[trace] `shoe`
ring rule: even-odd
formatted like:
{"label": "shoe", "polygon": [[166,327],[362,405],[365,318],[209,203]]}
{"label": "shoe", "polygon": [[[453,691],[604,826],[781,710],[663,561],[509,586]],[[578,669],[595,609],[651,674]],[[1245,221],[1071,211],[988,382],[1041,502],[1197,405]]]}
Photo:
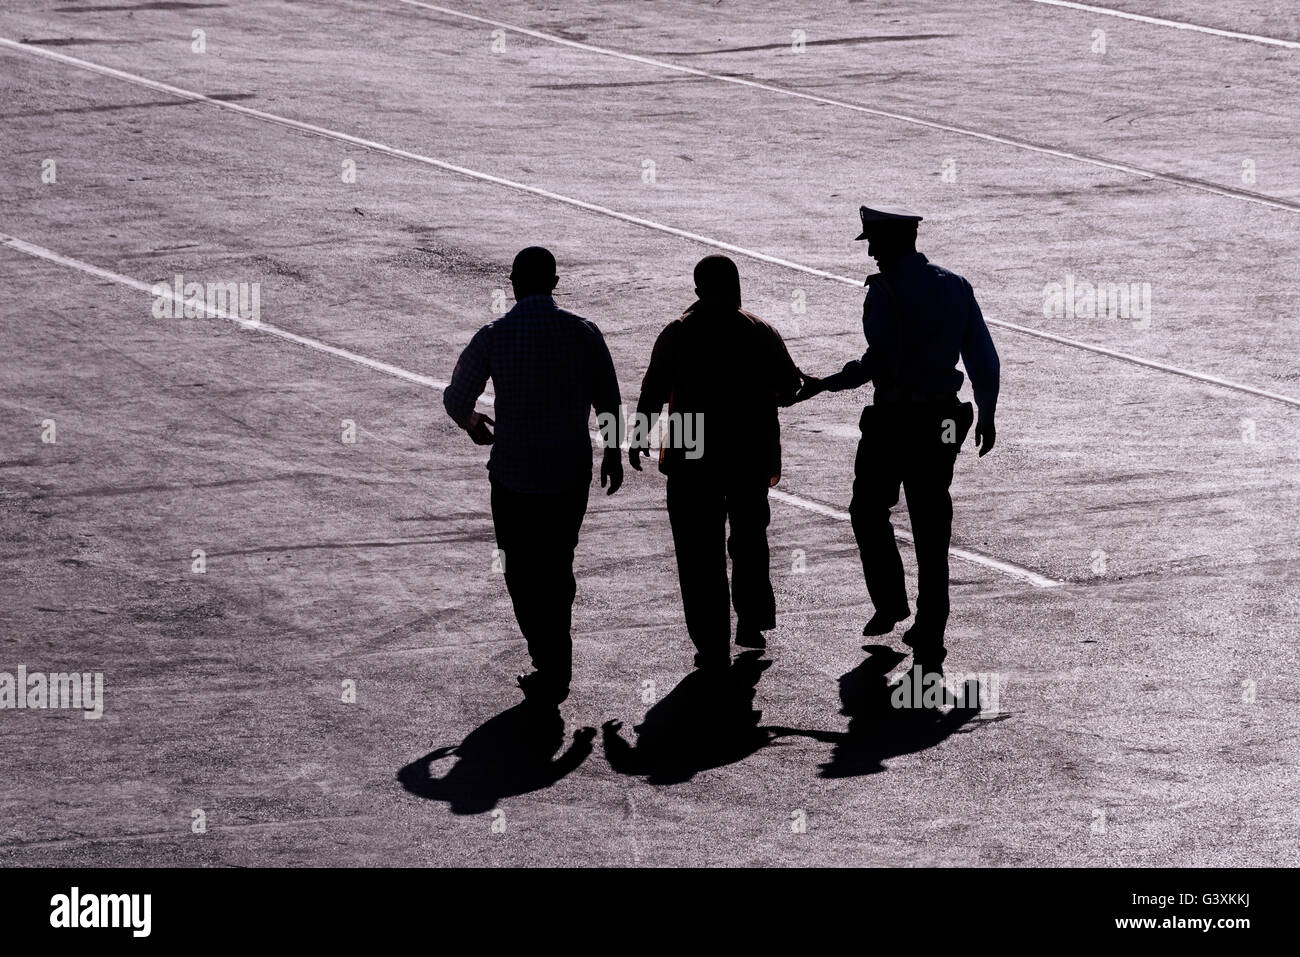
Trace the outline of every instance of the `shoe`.
{"label": "shoe", "polygon": [[523,692],[527,701],[547,705],[557,705],[562,702],[568,697],[569,689],[568,683],[560,684],[536,672],[518,675],[516,679],[518,685]]}
{"label": "shoe", "polygon": [[915,623],[906,630],[902,638],[903,643],[914,650],[915,655],[921,655],[928,651],[936,650],[945,655],[942,632],[936,635],[933,630]]}
{"label": "shoe", "polygon": [[915,663],[922,667],[923,671],[933,671],[943,674],[943,664],[947,655],[947,651],[942,642],[942,638],[935,638],[932,633],[920,632],[914,627],[906,632],[903,638],[904,643],[913,649],[913,658]]}
{"label": "shoe", "polygon": [[895,626],[910,616],[910,610],[904,609],[900,615],[886,612],[876,611],[863,629],[862,636],[876,636],[888,634],[893,631]]}
{"label": "shoe", "polygon": [[735,644],[739,647],[764,650],[767,646],[766,639],[762,631],[744,626],[738,623],[735,638]]}

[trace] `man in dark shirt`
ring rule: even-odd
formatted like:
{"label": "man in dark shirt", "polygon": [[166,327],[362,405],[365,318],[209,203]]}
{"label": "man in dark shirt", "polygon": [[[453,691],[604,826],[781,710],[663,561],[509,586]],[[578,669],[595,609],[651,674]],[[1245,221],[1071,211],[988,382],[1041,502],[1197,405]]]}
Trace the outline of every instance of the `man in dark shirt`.
{"label": "man in dark shirt", "polygon": [[[571,672],[571,612],[576,589],[572,566],[592,474],[592,439],[588,428],[591,410],[619,427],[601,431],[606,443],[600,481],[611,496],[622,484],[620,394],[611,355],[596,324],[557,308],[551,295],[557,283],[555,258],[542,247],[528,247],[516,256],[510,276],[517,306],[477,332],[459,358],[443,399],[447,412],[479,445],[492,444],[488,465],[493,521],[506,584],[536,671],[518,678],[527,699],[557,704],[568,695]],[[473,408],[490,377],[494,384],[496,421]]]}
{"label": "man in dark shirt", "polygon": [[919,662],[940,665],[945,657],[943,638],[949,613],[948,562],[952,515],[950,487],[957,454],[971,424],[973,410],[956,397],[964,378],[956,366],[959,355],[969,375],[979,413],[974,439],[982,457],[994,447],[994,417],[1001,364],[969,282],[931,262],[914,248],[919,215],[899,208],[860,209],[869,254],[876,260],[881,272],[868,277],[862,322],[868,347],[864,355],[830,377],[806,382],[797,399],[874,383],[873,404],[863,409],[850,512],[875,613],[862,633],[869,636],[886,634],[910,615],[901,560],[890,521],[890,511],[898,502],[900,483],[905,493],[915,544],[918,569],[917,616],[904,638]]}
{"label": "man in dark shirt", "polygon": [[648,454],[649,440],[645,424],[659,418],[666,403],[669,407],[668,429],[661,452],[660,468],[667,476],[667,505],[674,539],[685,616],[698,668],[713,670],[729,667],[731,627],[726,560],[729,550],[732,561],[731,599],[737,614],[736,643],[745,647],[765,648],[763,632],[775,627],[775,601],[771,584],[766,530],[770,520],[767,492],[780,478],[779,405],[790,405],[802,379],[779,334],[765,322],[742,309],[739,271],[726,256],[705,256],[693,270],[698,300],[665,328],[656,341],[641,390],[629,453],[632,468],[640,470],[640,456]]}

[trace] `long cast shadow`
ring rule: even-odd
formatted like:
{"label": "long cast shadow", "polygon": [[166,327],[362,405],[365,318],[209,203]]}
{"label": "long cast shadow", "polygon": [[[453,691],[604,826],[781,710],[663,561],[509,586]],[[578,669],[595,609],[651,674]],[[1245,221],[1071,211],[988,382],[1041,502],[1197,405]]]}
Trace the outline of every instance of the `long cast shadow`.
{"label": "long cast shadow", "polygon": [[[820,766],[822,778],[844,778],[876,773],[886,770],[885,760],[934,747],[953,734],[968,731],[967,724],[981,713],[977,702],[967,706],[951,706],[947,711],[924,707],[897,707],[894,702],[901,683],[913,678],[910,671],[891,685],[887,676],[906,656],[884,645],[865,646],[869,657],[840,679],[841,714],[851,719],[843,732],[782,728],[771,729],[776,736],[801,736],[833,744],[831,759]],[[1004,720],[1005,715],[987,720]]]}
{"label": "long cast shadow", "polygon": [[[592,752],[595,728],[578,729],[568,750],[556,757],[564,743],[564,722],[557,707],[523,702],[497,715],[470,733],[459,745],[439,748],[398,770],[397,779],[408,792],[427,799],[448,802],[451,812],[461,815],[479,814],[493,809],[500,799],[549,788],[581,765]],[[453,755],[457,762],[440,777],[433,777],[433,764]]]}
{"label": "long cast shadow", "polygon": [[[969,731],[968,723],[980,714],[978,706],[937,711],[931,708],[897,708],[893,702],[900,682],[889,683],[887,676],[906,656],[884,645],[867,646],[868,658],[840,678],[841,714],[850,719],[844,732],[761,725],[762,712],[753,707],[758,681],[771,663],[754,650],[740,654],[729,671],[717,676],[693,671],[647,712],[643,721],[634,727],[636,742],[623,739],[619,720],[604,723],[603,745],[607,761],[616,773],[645,777],[649,783],[662,785],[689,782],[698,772],[739,762],[783,737],[804,737],[834,745],[830,760],[820,765],[822,778],[849,777],[884,772],[887,759],[932,748],[953,734]],[[549,788],[581,765],[591,753],[595,729],[578,729],[569,748],[557,756],[564,743],[564,723],[558,709],[524,702],[502,712],[471,732],[459,745],[439,748],[402,768],[396,776],[406,790],[425,799],[447,801],[453,814],[479,814],[493,809],[500,799]],[[454,755],[456,762],[441,778],[432,776],[434,763]],[[1004,720],[1005,714],[984,720]]]}
{"label": "long cast shadow", "polygon": [[621,737],[621,721],[608,721],[603,726],[603,745],[608,762],[617,773],[645,777],[651,784],[675,784],[687,781],[700,771],[741,761],[773,741],[773,730],[758,725],[763,713],[752,708],[757,684],[763,671],[771,665],[757,650],[739,655],[728,671],[716,675],[698,671],[689,674],[647,712],[642,722],[634,727],[636,740],[634,744]]}

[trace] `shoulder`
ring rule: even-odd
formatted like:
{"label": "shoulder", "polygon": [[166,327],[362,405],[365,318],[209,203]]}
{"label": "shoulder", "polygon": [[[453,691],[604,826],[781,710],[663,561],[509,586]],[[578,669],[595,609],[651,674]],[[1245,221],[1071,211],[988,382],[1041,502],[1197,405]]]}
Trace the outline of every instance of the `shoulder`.
{"label": "shoulder", "polygon": [[738,313],[760,334],[780,338],[779,332],[773,326],[758,316],[743,309],[737,309]]}
{"label": "shoulder", "polygon": [[494,332],[499,326],[508,317],[508,313],[507,316],[492,321],[485,324],[478,329],[471,339],[469,346],[474,347],[483,346],[490,342]]}
{"label": "shoulder", "polygon": [[563,324],[570,325],[577,330],[580,336],[593,339],[603,340],[603,335],[599,327],[595,322],[565,310],[556,308],[553,314],[556,321]]}
{"label": "shoulder", "polygon": [[659,334],[657,338],[662,341],[668,341],[673,339],[679,335],[691,313],[689,311],[680,317],[672,320],[666,324]]}
{"label": "shoulder", "polygon": [[874,273],[866,277],[864,284],[866,291],[864,302],[864,316],[873,306],[873,301],[888,298],[890,294],[887,281],[882,273]]}
{"label": "shoulder", "polygon": [[952,289],[964,292],[972,292],[972,287],[968,280],[961,275],[932,262],[927,262],[925,266],[926,274],[935,282]]}

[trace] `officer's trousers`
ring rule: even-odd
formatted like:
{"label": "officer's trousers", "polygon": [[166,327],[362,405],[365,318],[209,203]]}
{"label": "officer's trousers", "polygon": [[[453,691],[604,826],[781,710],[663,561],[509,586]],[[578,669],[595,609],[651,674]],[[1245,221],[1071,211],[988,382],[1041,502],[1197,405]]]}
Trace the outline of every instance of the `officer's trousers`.
{"label": "officer's trousers", "polygon": [[950,402],[881,404],[865,407],[860,424],[862,435],[857,452],[850,514],[870,598],[877,611],[901,619],[907,616],[908,606],[903,567],[890,518],[891,509],[898,504],[900,484],[905,494],[914,540],[918,570],[917,614],[914,624],[914,643],[940,648],[949,613],[949,578],[948,555],[951,534],[952,504],[949,492],[958,450],[969,426],[969,405]]}
{"label": "officer's trousers", "polygon": [[[766,477],[713,477],[705,475],[673,474],[667,481],[667,505],[675,545],[684,612],[689,635],[698,652],[697,661],[729,662],[731,638],[731,604],[735,607],[740,626],[765,631],[775,627],[775,601],[770,576],[767,530],[770,520]],[[730,594],[727,573],[727,552],[733,561]]]}
{"label": "officer's trousers", "polygon": [[512,490],[493,479],[491,485],[491,505],[495,533],[506,584],[521,633],[525,637],[534,668],[547,681],[567,689],[571,675],[571,612],[576,590],[573,568],[574,554],[588,501],[588,484],[558,493],[525,493]]}

